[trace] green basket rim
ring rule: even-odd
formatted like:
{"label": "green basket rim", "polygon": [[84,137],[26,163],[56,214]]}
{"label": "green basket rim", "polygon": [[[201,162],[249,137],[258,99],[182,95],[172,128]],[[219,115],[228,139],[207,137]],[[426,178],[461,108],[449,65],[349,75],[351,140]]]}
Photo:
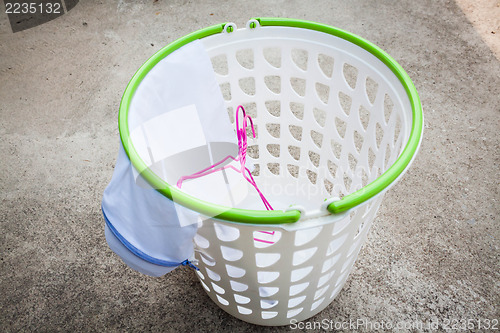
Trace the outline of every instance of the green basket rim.
{"label": "green basket rim", "polygon": [[[175,202],[204,215],[231,222],[255,224],[280,224],[293,223],[299,220],[301,215],[299,210],[280,211],[255,210],[232,208],[207,202],[187,194],[167,183],[149,169],[140,157],[131,142],[128,124],[128,112],[131,101],[136,90],[143,79],[156,64],[171,53],[190,42],[223,32],[226,23],[208,27],[191,33],[174,41],[161,49],[146,61],[137,71],[128,84],[121,100],[118,119],[120,136],[123,147],[129,159],[136,170],[141,170],[141,176],[155,189],[160,193],[171,200],[175,196]],[[418,150],[423,128],[423,115],[421,103],[415,87],[408,75],[398,63],[384,51],[372,43],[356,35],[343,30],[315,22],[296,19],[280,18],[254,18],[262,27],[269,26],[283,26],[313,30],[333,35],[348,41],[368,51],[388,66],[402,84],[408,96],[412,109],[412,125],[409,139],[402,153],[389,169],[375,180],[361,189],[343,197],[343,198],[328,205],[328,212],[335,214],[344,212],[372,198],[385,189],[402,174]]]}

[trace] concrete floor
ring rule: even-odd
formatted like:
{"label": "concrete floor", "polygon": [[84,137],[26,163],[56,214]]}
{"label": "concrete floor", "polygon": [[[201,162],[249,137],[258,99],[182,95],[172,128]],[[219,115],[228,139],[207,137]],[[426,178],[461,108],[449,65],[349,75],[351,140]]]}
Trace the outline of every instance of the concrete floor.
{"label": "concrete floor", "polygon": [[40,26],[13,34],[5,14],[0,14],[0,148],[3,156],[0,165],[0,331],[250,331],[280,331],[288,327],[263,329],[232,318],[210,301],[190,269],[181,268],[162,278],[150,278],[130,270],[108,248],[104,238],[100,202],[103,190],[111,178],[119,144],[117,115],[120,98],[131,76],[149,56],[175,39],[200,28],[231,20],[242,26],[251,16],[276,16],[302,18],[336,26],[360,35],[383,48],[406,69],[420,93],[425,113],[425,133],[419,156],[403,180],[388,193],[364,248],[344,289],[333,303],[309,322],[327,320],[341,323],[361,319],[375,323],[419,322],[445,324],[450,320],[473,320],[476,329],[479,321],[499,319],[500,287],[499,174],[500,64],[454,1],[274,1],[274,5],[262,0],[248,1],[236,5],[227,1],[82,1],[67,14]]}

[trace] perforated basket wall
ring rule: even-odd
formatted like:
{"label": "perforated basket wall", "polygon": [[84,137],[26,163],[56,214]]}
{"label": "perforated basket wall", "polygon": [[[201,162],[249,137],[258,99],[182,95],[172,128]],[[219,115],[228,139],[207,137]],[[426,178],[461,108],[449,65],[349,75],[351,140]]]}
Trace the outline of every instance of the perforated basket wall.
{"label": "perforated basket wall", "polygon": [[[301,218],[293,227],[245,225],[209,219],[203,222],[195,239],[200,270],[198,276],[207,293],[221,308],[240,319],[260,325],[287,325],[291,319],[304,320],[324,309],[340,291],[348,276],[382,199],[382,193],[344,214],[330,215],[325,211],[308,215],[312,211],[317,212],[324,200],[333,197],[340,198],[364,187],[385,172],[397,159],[411,134],[412,110],[405,90],[392,71],[370,52],[344,39],[322,32],[299,28],[269,26],[218,34],[201,39],[209,53],[230,114],[234,117],[237,105],[242,104],[253,118],[257,129],[257,139],[249,144],[248,155],[256,165],[255,180],[270,202],[282,210],[293,204],[302,210]],[[255,209],[263,209],[259,200],[253,200]]]}
{"label": "perforated basket wall", "polygon": [[260,325],[288,325],[292,319],[300,321],[311,317],[325,308],[338,294],[346,281],[380,204],[383,196],[379,196],[375,200],[361,206],[339,219],[324,220],[322,225],[297,230],[241,225],[210,219],[204,221],[195,238],[196,249],[195,253],[199,269],[197,274],[203,287],[213,301],[230,314],[245,321]]}

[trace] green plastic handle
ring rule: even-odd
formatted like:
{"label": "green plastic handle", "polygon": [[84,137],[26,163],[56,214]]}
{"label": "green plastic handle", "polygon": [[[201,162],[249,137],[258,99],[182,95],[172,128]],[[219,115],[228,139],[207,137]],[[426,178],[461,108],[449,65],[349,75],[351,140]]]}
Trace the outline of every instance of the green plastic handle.
{"label": "green plastic handle", "polygon": [[[171,200],[175,197],[175,202],[204,215],[231,222],[255,224],[283,224],[297,222],[300,218],[300,210],[282,211],[252,210],[233,208],[212,204],[189,195],[167,183],[151,171],[137,153],[132,143],[128,126],[128,112],[133,95],[141,82],[150,70],[160,61],[179,48],[195,40],[204,38],[222,32],[226,23],[201,29],[178,39],[161,49],[145,62],[133,76],[126,88],[120,104],[119,117],[119,128],[121,141],[125,151],[134,167],[141,172],[142,177],[154,188],[163,195]],[[408,76],[401,66],[385,52],[373,44],[355,35],[340,29],[310,21],[279,18],[255,18],[262,27],[269,26],[283,26],[315,30],[342,38],[363,48],[374,55],[390,68],[400,81],[406,90],[412,107],[413,121],[409,141],[397,161],[382,175],[370,184],[338,201],[332,202],[327,209],[334,214],[346,211],[368,200],[385,189],[405,170],[418,148],[423,128],[423,117],[421,104],[416,89]]]}

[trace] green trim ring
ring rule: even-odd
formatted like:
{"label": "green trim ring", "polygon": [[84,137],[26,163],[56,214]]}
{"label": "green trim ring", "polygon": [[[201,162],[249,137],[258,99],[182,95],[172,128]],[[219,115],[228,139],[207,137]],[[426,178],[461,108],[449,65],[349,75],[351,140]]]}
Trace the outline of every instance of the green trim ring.
{"label": "green trim ring", "polygon": [[[219,24],[199,30],[180,38],[161,49],[145,62],[134,75],[127,86],[122,98],[119,111],[119,127],[121,142],[132,164],[136,170],[141,170],[141,176],[154,188],[163,195],[171,200],[175,197],[175,202],[204,215],[231,222],[258,224],[280,224],[293,223],[301,219],[299,210],[283,211],[251,210],[245,209],[231,208],[213,204],[196,198],[185,193],[167,183],[151,171],[140,157],[131,142],[128,124],[128,111],[133,96],[140,83],[151,69],[160,61],[171,53],[192,41],[223,32],[225,24]],[[263,26],[283,26],[308,29],[330,34],[346,40],[368,51],[389,67],[402,84],[408,96],[412,109],[412,125],[409,139],[402,153],[393,165],[384,173],[374,181],[361,189],[344,197],[340,200],[331,203],[328,207],[328,211],[334,214],[344,212],[372,198],[385,189],[402,174],[416,153],[421,139],[423,124],[423,114],[420,100],[415,87],[408,75],[398,63],[384,51],[370,42],[354,34],[330,26],[309,21],[279,18],[254,18]]]}

